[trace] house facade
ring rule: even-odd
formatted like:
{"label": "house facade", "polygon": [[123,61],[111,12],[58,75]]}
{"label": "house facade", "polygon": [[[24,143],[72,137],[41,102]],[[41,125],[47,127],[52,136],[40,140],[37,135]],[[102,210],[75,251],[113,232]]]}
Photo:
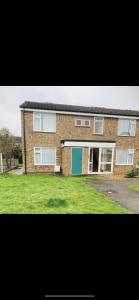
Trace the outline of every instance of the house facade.
{"label": "house facade", "polygon": [[25,101],[21,106],[22,137],[23,145],[23,157],[25,173],[55,173],[60,172],[65,175],[112,174],[124,174],[128,171],[139,166],[139,111],[111,109],[96,107],[91,107],[68,105],[49,103],[31,102]]}

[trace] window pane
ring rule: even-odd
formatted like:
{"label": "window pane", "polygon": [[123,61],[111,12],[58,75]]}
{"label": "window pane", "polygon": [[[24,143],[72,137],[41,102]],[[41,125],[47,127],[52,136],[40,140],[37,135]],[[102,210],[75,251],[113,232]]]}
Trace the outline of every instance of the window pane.
{"label": "window pane", "polygon": [[119,164],[127,164],[128,152],[128,150],[117,150],[116,153],[116,163]]}
{"label": "window pane", "polygon": [[41,117],[41,113],[39,112],[34,112],[34,117],[36,118],[40,118]]}
{"label": "window pane", "polygon": [[34,118],[34,130],[36,131],[40,131],[41,129],[41,118],[40,117],[36,117],[35,115],[37,114],[35,112]]}
{"label": "window pane", "polygon": [[118,124],[118,135],[129,135],[130,134],[129,130],[130,132],[130,120],[119,119]]}
{"label": "window pane", "polygon": [[95,121],[95,133],[98,134],[102,134],[103,132],[103,122],[101,121]]}
{"label": "window pane", "polygon": [[136,126],[134,122],[132,123],[131,121],[130,126],[130,134],[131,136],[135,136],[135,130]]}
{"label": "window pane", "polygon": [[94,161],[93,160],[93,149],[91,147],[90,152],[90,162]]}
{"label": "window pane", "polygon": [[76,124],[77,126],[81,126],[81,120],[76,120]]}
{"label": "window pane", "polygon": [[47,114],[43,113],[42,116],[42,129],[43,131],[47,131],[47,122],[48,124],[47,119]]}
{"label": "window pane", "polygon": [[91,163],[89,163],[89,172],[93,172],[93,164]]}
{"label": "window pane", "polygon": [[100,172],[111,172],[111,164],[101,164],[100,167]]}
{"label": "window pane", "polygon": [[45,131],[55,132],[56,128],[56,116],[55,114],[47,113],[42,113],[42,130]]}
{"label": "window pane", "polygon": [[42,148],[42,163],[43,165],[47,164],[47,157],[46,148]]}
{"label": "window pane", "polygon": [[131,164],[132,166],[133,162],[133,153],[129,153],[128,156],[128,164]]}
{"label": "window pane", "polygon": [[110,148],[102,148],[101,153],[101,162],[112,162],[112,149]]}
{"label": "window pane", "polygon": [[51,148],[42,148],[42,164],[45,164],[50,165],[55,164],[55,149]]}
{"label": "window pane", "polygon": [[89,126],[89,120],[83,120],[83,125],[85,126]]}
{"label": "window pane", "polygon": [[35,148],[35,153],[39,153],[38,152],[40,153],[41,150],[38,146],[38,148]]}
{"label": "window pane", "polygon": [[41,154],[39,153],[35,153],[35,164],[41,164]]}
{"label": "window pane", "polygon": [[47,163],[50,164],[55,164],[55,149],[47,149]]}

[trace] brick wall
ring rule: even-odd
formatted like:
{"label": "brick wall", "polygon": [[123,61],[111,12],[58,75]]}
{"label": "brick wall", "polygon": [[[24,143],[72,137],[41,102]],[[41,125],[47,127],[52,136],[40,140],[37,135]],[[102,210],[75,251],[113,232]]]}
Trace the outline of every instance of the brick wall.
{"label": "brick wall", "polygon": [[[25,112],[26,134],[26,139],[27,151],[26,155],[27,159],[27,172],[54,172],[54,166],[34,166],[34,147],[56,147],[56,164],[61,166],[64,174],[69,174],[70,170],[70,149],[65,148],[61,149],[61,139],[90,140],[100,141],[103,140],[116,141],[116,148],[123,148],[138,149],[135,151],[134,164],[139,162],[139,120],[137,120],[136,133],[136,137],[118,137],[117,134],[118,118],[104,118],[104,135],[97,135],[93,134],[94,124],[94,118],[85,116],[77,116],[57,114],[56,117],[56,133],[33,132],[33,112]],[[90,128],[75,127],[75,120],[79,118],[90,120]],[[83,148],[83,173],[86,174],[88,166],[88,148]],[[114,173],[117,174],[124,173],[134,167],[132,166],[114,166]],[[23,135],[23,111],[22,113],[22,137]],[[23,162],[24,160],[24,154],[23,156]],[[24,138],[23,143],[24,145]]]}

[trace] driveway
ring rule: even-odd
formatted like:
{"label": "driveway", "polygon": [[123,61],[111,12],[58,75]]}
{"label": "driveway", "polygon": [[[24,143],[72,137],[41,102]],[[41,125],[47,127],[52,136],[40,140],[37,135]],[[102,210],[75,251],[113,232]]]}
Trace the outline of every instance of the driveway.
{"label": "driveway", "polygon": [[95,181],[91,181],[90,179],[89,185],[96,189],[98,191],[106,195],[116,202],[120,203],[120,205],[127,208],[133,212],[137,214],[139,214],[139,191],[132,190],[128,189],[128,186],[133,185],[139,185],[139,178],[135,178],[131,179],[125,179],[115,180],[103,179],[99,179]]}

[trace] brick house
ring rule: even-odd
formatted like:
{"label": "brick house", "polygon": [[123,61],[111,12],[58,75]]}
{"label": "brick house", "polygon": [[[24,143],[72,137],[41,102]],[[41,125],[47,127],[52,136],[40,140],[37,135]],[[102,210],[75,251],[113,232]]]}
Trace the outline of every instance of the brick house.
{"label": "brick house", "polygon": [[61,172],[65,175],[110,174],[124,174],[135,167],[139,167],[139,111],[114,109],[98,107],[90,107],[69,105],[49,103],[31,102],[26,101],[20,106],[21,110],[23,150],[23,156],[25,173],[50,173]]}

